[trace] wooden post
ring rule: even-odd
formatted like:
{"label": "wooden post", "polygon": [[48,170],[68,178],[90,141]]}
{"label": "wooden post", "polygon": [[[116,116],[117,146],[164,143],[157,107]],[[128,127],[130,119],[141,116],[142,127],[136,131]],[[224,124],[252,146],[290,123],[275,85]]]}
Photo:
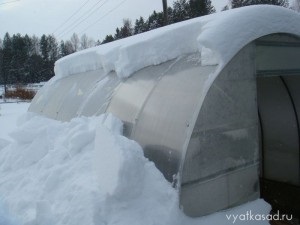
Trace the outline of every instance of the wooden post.
{"label": "wooden post", "polygon": [[165,26],[168,25],[168,13],[167,0],[162,0],[163,6],[164,21],[164,24]]}

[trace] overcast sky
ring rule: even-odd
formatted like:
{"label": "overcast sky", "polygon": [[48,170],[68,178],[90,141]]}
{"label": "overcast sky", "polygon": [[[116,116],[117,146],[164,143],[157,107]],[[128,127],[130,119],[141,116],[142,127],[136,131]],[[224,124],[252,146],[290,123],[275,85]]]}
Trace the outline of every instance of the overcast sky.
{"label": "overcast sky", "polygon": [[[131,18],[133,23],[140,16],[147,18],[154,10],[158,11],[162,11],[162,0],[0,0],[0,38],[3,39],[5,33],[15,34],[17,33],[41,36],[43,34],[53,34],[59,39],[69,39],[74,32],[80,36],[86,33],[88,36],[100,41],[108,34],[114,34],[116,27],[121,26],[124,18]],[[218,11],[225,6],[228,0],[211,0]],[[168,0],[168,5],[171,6],[174,0]]]}

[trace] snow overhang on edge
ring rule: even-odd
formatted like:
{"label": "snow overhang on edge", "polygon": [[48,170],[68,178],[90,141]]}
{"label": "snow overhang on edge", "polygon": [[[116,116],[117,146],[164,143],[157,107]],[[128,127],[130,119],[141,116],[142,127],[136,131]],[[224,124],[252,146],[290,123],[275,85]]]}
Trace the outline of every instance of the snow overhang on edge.
{"label": "snow overhang on edge", "polygon": [[101,69],[106,73],[115,71],[120,78],[124,78],[128,77],[135,72],[145,67],[162,63],[184,54],[200,51],[203,55],[202,63],[209,64],[219,64],[221,68],[244,46],[257,38],[274,33],[287,33],[296,35],[300,35],[300,15],[292,10],[276,6],[259,5],[230,10],[193,19],[161,28],[120,40],[78,52],[58,60],[55,64],[55,80],[74,74]]}

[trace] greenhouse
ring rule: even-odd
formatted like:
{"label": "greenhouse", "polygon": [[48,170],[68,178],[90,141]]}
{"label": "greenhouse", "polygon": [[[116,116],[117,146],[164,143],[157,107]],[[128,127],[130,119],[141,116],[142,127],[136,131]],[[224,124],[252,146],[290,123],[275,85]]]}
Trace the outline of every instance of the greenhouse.
{"label": "greenhouse", "polygon": [[123,121],[125,136],[138,142],[142,147],[145,155],[179,191],[180,206],[187,215],[194,217],[205,215],[262,197],[275,208],[300,216],[300,156],[299,152],[300,138],[299,122],[300,108],[300,15],[290,10],[273,6],[252,6],[211,15],[172,25],[73,54],[58,61],[55,66],[56,76],[45,85],[38,93],[31,104],[29,110],[57,120],[66,121],[79,116],[93,116],[105,113],[111,113]]}

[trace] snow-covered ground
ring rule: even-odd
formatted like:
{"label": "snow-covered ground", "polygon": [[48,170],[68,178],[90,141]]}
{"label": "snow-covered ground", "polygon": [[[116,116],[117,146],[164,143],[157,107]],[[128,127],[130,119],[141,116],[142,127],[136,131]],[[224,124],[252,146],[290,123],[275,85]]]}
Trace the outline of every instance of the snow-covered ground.
{"label": "snow-covered ground", "polygon": [[268,221],[246,219],[246,214],[250,212],[254,215],[267,215],[270,209],[269,205],[260,199],[230,210],[195,219],[185,217],[178,207],[178,194],[155,167],[153,163],[144,158],[141,147],[137,143],[122,136],[122,122],[111,115],[102,115],[98,117],[83,118],[76,118],[69,122],[61,122],[49,119],[30,113],[25,113],[29,103],[1,104],[0,114],[0,225],[113,225],[203,225],[250,224],[268,224]]}
{"label": "snow-covered ground", "polygon": [[18,117],[26,112],[29,106],[29,103],[19,102],[21,103],[7,103],[5,104],[0,102],[0,138],[11,140],[10,136],[9,138],[9,133],[13,131],[16,128],[17,124],[17,119]]}

